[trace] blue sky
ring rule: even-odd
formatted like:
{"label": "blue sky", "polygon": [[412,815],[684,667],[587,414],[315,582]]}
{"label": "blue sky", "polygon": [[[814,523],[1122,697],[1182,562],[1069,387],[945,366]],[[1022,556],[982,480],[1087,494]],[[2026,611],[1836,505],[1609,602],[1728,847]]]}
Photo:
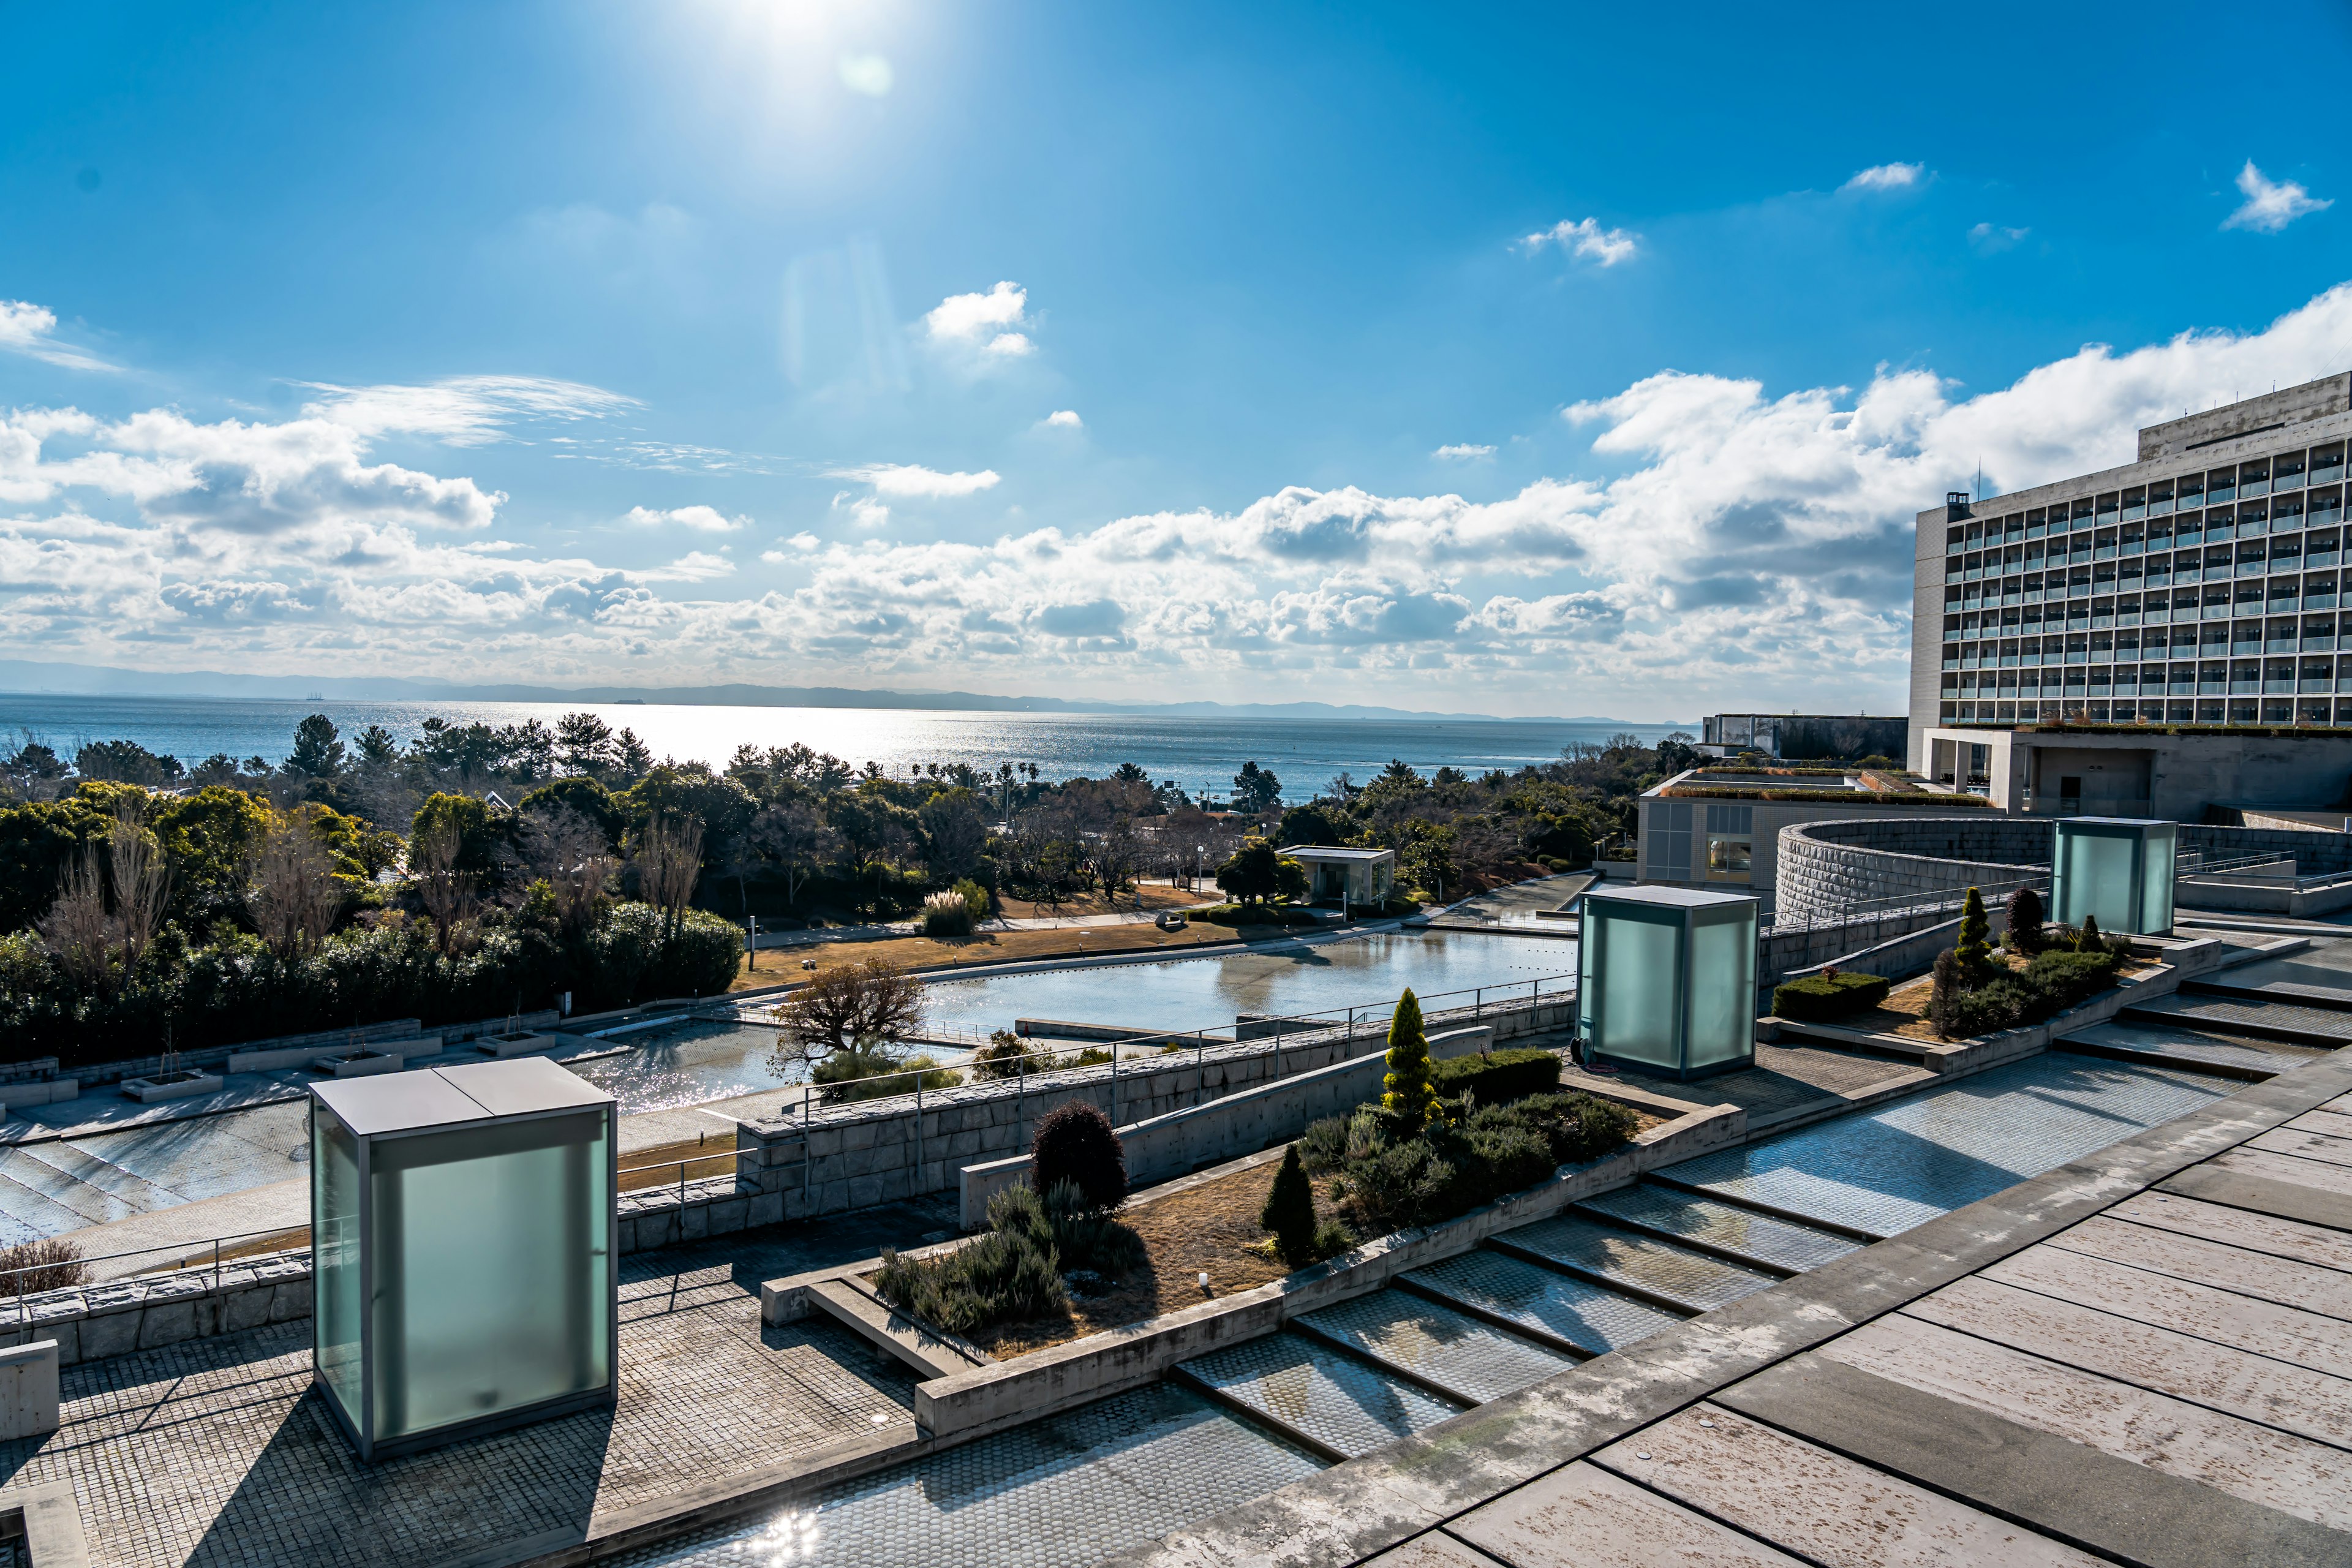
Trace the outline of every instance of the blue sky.
{"label": "blue sky", "polygon": [[728,679],[1134,698],[1325,699],[1463,710],[1661,716],[1755,706],[1895,709],[1905,687],[1911,515],[1975,468],[2005,489],[2127,457],[2136,423],[2352,365],[2337,82],[2352,58],[2346,8],[2275,6],[2216,63],[2212,15],[2163,7],[1817,11],[1806,30],[1729,6],[1659,26],[1640,10],[696,4],[45,8],[16,16],[0,98],[0,655],[151,668],[672,684]]}

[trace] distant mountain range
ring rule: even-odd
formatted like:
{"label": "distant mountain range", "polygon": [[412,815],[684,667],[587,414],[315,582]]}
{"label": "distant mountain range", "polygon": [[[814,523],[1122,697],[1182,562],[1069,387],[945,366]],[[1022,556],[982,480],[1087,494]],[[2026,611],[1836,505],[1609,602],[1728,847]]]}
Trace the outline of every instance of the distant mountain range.
{"label": "distant mountain range", "polygon": [[1675,723],[1696,731],[1696,722],[1624,720],[1602,716],[1544,716],[1516,720],[1479,713],[1448,713],[1324,702],[1227,703],[1206,701],[1156,703],[997,696],[957,691],[898,691],[733,684],[667,688],[605,686],[560,688],[519,684],[467,685],[415,679],[246,676],[216,671],[156,672],[74,664],[0,659],[0,690],[28,694],[270,700],[573,702],[1005,712],[1113,713],[1163,716],[1250,717],[1369,721],[1462,721],[1595,724]]}

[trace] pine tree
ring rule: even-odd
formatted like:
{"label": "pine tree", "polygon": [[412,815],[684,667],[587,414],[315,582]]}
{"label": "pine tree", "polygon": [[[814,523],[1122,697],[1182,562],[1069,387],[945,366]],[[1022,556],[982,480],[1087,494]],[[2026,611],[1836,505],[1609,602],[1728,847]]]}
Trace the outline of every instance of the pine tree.
{"label": "pine tree", "polygon": [[2075,945],[2076,951],[2088,953],[2098,953],[2105,952],[2105,942],[2094,914],[2086,912]]}
{"label": "pine tree", "polygon": [[1982,974],[1991,968],[1989,943],[1989,921],[1979,889],[1972,886],[1967,889],[1956,947],[1958,961],[1963,971],[1972,974]]}
{"label": "pine tree", "polygon": [[1405,1120],[1416,1131],[1425,1123],[1435,1108],[1436,1097],[1430,1079],[1430,1064],[1421,1006],[1413,991],[1407,987],[1394,1011],[1386,1056],[1388,1071],[1384,1080],[1383,1107]]}
{"label": "pine tree", "polygon": [[1286,1262],[1297,1268],[1315,1260],[1316,1218],[1311,1187],[1295,1143],[1287,1149],[1260,1214],[1260,1224],[1274,1234],[1275,1247]]}

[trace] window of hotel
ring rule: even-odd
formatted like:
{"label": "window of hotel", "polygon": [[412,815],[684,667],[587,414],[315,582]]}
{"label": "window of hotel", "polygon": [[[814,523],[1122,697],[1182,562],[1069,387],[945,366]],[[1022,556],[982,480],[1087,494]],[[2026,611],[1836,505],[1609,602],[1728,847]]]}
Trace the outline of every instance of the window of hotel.
{"label": "window of hotel", "polygon": [[2301,487],[2305,464],[2304,453],[2299,450],[2275,455],[2272,461],[2273,492]]}
{"label": "window of hotel", "polygon": [[1662,800],[1654,803],[1650,816],[1650,828],[1653,840],[1648,851],[1649,875],[1657,879],[1688,879],[1691,872],[1692,804],[1685,802]]}
{"label": "window of hotel", "polygon": [[2238,489],[2242,498],[2266,495],[2269,489],[2270,464],[2267,458],[2251,460],[2240,465],[2237,473]]}
{"label": "window of hotel", "polygon": [[2232,500],[2235,495],[2235,469],[2230,466],[2210,470],[2206,476],[2206,499],[2209,505]]}
{"label": "window of hotel", "polygon": [[2342,479],[2345,455],[2344,444],[2340,442],[2311,449],[2307,479],[2312,485],[2332,482]]}

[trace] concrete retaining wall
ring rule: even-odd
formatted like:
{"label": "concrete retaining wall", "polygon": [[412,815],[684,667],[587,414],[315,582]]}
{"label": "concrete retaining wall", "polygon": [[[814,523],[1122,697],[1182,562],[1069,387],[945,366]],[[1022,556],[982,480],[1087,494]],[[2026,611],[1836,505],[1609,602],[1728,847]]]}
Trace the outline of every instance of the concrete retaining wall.
{"label": "concrete retaining wall", "polygon": [[[1067,1100],[1088,1100],[1120,1125],[1152,1120],[1295,1074],[1385,1050],[1385,1021],[1360,1024],[1352,1035],[1340,1028],[1252,1042],[1220,1044],[1116,1065],[1078,1068],[1014,1081],[987,1081],[884,1100],[813,1109],[805,1123],[796,1115],[738,1125],[738,1166],[742,1194],[782,1200],[779,1210],[751,1224],[837,1213],[960,1187],[963,1167],[1022,1154],[1029,1145],[1036,1117]],[[1560,996],[1431,1014],[1431,1032],[1479,1025],[1492,1026],[1496,1043],[1573,1026],[1573,997]]]}
{"label": "concrete retaining wall", "polygon": [[[1347,1112],[1380,1094],[1386,1071],[1385,1054],[1370,1054],[1293,1075],[1207,1102],[1118,1128],[1131,1187],[1152,1186],[1201,1168],[1293,1139],[1313,1121]],[[1032,1163],[1025,1153],[962,1167],[960,1177],[960,1217],[962,1227],[973,1231],[985,1222],[988,1201],[999,1192],[1027,1178]],[[1433,1034],[1427,1040],[1433,1059],[1466,1055],[1492,1047],[1494,1029],[1482,1026]]]}

